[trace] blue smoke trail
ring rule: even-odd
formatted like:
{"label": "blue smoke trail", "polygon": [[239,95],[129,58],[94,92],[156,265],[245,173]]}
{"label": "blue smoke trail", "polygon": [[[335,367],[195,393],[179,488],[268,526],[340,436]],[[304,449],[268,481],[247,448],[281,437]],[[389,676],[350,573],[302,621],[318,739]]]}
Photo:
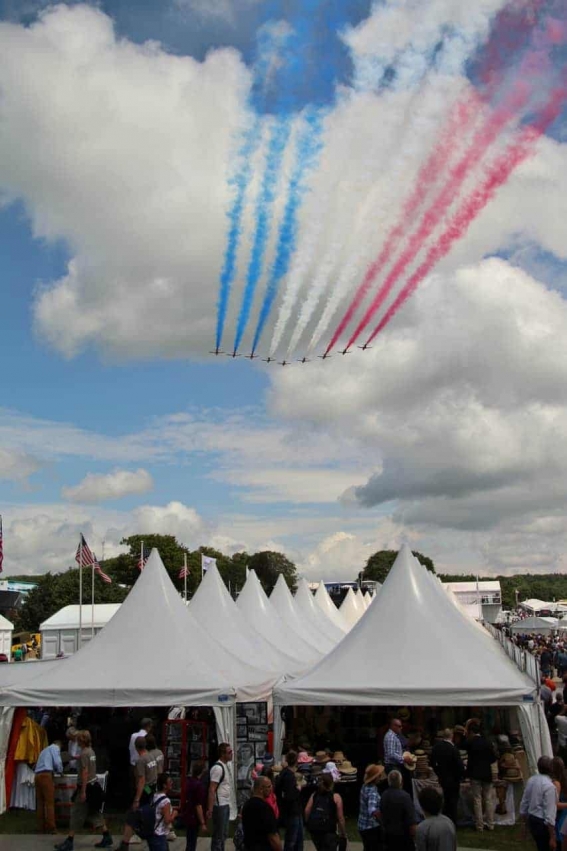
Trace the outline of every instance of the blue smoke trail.
{"label": "blue smoke trail", "polygon": [[260,135],[260,123],[257,117],[246,134],[242,147],[239,152],[239,156],[242,166],[231,182],[236,188],[236,193],[228,216],[230,224],[222,272],[220,278],[220,286],[217,310],[216,349],[220,349],[226,318],[231,287],[236,275],[236,259],[242,233],[242,218],[246,194],[252,175],[252,158],[257,148]]}
{"label": "blue smoke trail", "polygon": [[288,142],[292,125],[292,116],[286,115],[275,120],[269,141],[262,184],[257,203],[255,217],[256,222],[255,233],[247,275],[245,288],[242,300],[234,343],[234,351],[238,350],[248,322],[258,282],[262,274],[265,254],[270,233],[270,223],[271,211],[278,184],[282,157]]}
{"label": "blue smoke trail", "polygon": [[295,154],[295,166],[290,180],[287,200],[279,232],[275,259],[271,270],[257,324],[252,346],[252,353],[255,352],[277,295],[279,285],[289,270],[290,262],[296,247],[299,211],[306,189],[305,180],[307,175],[316,163],[322,146],[322,128],[324,112],[322,109],[307,109],[304,118],[306,125],[299,138]]}

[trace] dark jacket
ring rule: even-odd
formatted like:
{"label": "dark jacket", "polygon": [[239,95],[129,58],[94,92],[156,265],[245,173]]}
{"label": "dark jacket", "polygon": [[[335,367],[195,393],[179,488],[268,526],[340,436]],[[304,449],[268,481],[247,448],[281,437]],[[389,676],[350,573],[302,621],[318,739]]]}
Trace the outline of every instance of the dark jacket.
{"label": "dark jacket", "polygon": [[296,817],[301,815],[300,797],[300,790],[297,788],[296,775],[289,767],[285,767],[282,771],[276,781],[275,789],[280,815],[280,819],[283,823],[289,818]]}
{"label": "dark jacket", "polygon": [[455,786],[459,784],[464,775],[464,766],[458,750],[452,742],[446,740],[436,743],[431,752],[430,763],[437,776],[442,787]]}
{"label": "dark jacket", "polygon": [[484,736],[480,735],[476,735],[466,741],[466,748],[468,753],[467,774],[469,778],[475,780],[483,782],[492,782],[492,777],[491,764],[496,761],[496,755],[492,746]]}

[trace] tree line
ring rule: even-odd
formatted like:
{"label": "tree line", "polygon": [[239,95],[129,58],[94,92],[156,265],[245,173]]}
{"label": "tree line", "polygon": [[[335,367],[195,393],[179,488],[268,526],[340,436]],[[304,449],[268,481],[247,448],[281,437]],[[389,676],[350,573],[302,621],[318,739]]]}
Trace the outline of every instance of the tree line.
{"label": "tree line", "polygon": [[[187,580],[188,598],[194,594],[201,580],[201,556],[206,555],[216,559],[219,571],[226,585],[235,596],[244,585],[247,567],[254,570],[266,593],[270,594],[281,573],[291,590],[295,591],[298,577],[295,564],[280,552],[262,551],[251,554],[242,551],[229,557],[209,546],[190,551],[170,535],[134,535],[120,541],[129,550],[100,564],[102,569],[112,577],[112,584],[107,584],[95,575],[95,602],[100,603],[122,602],[140,574],[138,566],[142,541],[146,552],[155,547],[159,552],[167,573],[181,594],[184,589],[184,580],[178,577],[186,555],[189,572]],[[14,618],[16,631],[37,631],[40,624],[66,605],[77,604],[79,599],[79,569],[74,567],[60,573],[48,573],[36,579],[37,585],[27,596]],[[524,574],[513,576],[478,577],[500,581],[502,592],[503,609],[514,609],[517,600],[535,598],[547,601],[567,599],[567,574]],[[363,570],[358,573],[358,579],[384,582],[397,555],[396,550],[381,550],[370,556]],[[476,581],[477,576],[438,574],[443,582]],[[415,550],[414,555],[429,571],[436,572],[432,559]],[[89,575],[89,568],[84,568],[83,582],[84,604],[90,603],[90,582],[84,578]],[[30,580],[30,576],[19,576],[12,579]]]}

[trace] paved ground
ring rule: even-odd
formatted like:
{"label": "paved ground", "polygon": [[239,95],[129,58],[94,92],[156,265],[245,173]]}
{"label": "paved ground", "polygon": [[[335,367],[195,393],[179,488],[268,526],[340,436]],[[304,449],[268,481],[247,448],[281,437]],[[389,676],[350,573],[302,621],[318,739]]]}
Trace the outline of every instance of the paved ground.
{"label": "paved ground", "polygon": [[[53,851],[54,841],[58,841],[56,836],[21,835],[0,835],[0,851]],[[89,836],[82,835],[75,838],[75,851],[85,851],[92,848],[96,840]],[[171,851],[185,851],[185,839],[181,838],[167,845]],[[210,838],[198,839],[198,851],[210,851]],[[362,851],[362,843],[350,842],[349,847],[350,851]],[[146,843],[132,845],[132,851],[147,851]],[[311,842],[305,842],[306,851],[314,851],[314,847]],[[475,851],[475,849],[467,848],[462,851]],[[233,844],[229,843],[226,848],[230,850]],[[115,847],[119,844],[115,836]]]}

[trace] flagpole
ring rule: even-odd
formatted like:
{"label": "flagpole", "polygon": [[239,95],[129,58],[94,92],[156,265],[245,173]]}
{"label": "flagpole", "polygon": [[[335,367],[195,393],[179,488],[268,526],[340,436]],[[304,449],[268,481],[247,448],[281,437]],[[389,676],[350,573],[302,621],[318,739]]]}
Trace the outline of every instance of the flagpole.
{"label": "flagpole", "polygon": [[184,591],[185,603],[187,603],[187,554],[185,551],[184,556]]}
{"label": "flagpole", "polygon": [[83,555],[83,537],[81,533],[79,559],[79,629],[78,648],[80,649],[82,645],[82,604],[83,590],[82,577]]}
{"label": "flagpole", "polygon": [[93,554],[92,564],[91,566],[92,572],[91,583],[92,587],[91,588],[91,640],[94,636],[94,618],[95,596],[95,560],[96,556]]}
{"label": "flagpole", "polygon": [[144,565],[144,544],[143,539],[140,544],[141,549],[140,550],[140,560],[139,565],[140,573],[143,569]]}

